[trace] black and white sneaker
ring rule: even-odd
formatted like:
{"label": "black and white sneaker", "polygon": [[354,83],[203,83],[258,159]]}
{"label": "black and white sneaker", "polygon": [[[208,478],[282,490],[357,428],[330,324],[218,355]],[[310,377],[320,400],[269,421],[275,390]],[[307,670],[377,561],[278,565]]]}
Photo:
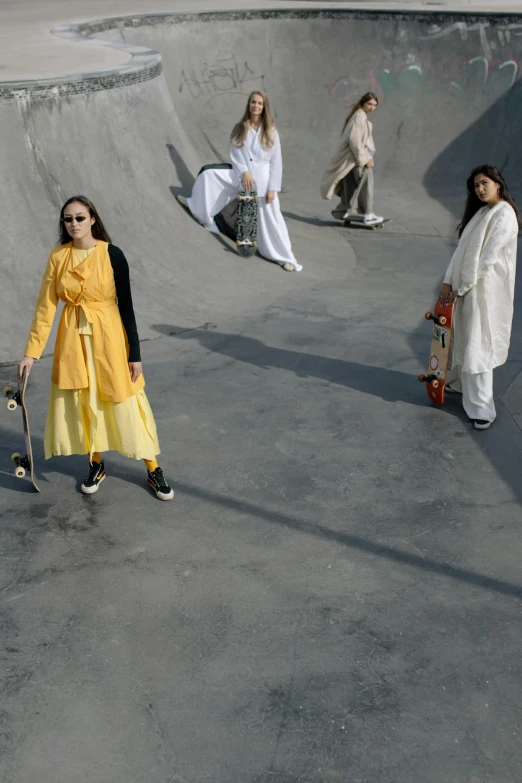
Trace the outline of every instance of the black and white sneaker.
{"label": "black and white sneaker", "polygon": [[97,492],[100,484],[105,479],[106,475],[104,467],[104,462],[102,461],[101,463],[93,462],[90,463],[90,471],[88,476],[81,485],[81,491],[86,494],[93,494]]}
{"label": "black and white sneaker", "polygon": [[487,429],[491,426],[493,422],[492,421],[482,420],[474,420],[474,428],[478,430],[483,430]]}
{"label": "black and white sneaker", "polygon": [[148,470],[148,482],[158,498],[163,501],[171,501],[174,497],[174,491],[166,482],[162,469],[159,466],[153,471]]}

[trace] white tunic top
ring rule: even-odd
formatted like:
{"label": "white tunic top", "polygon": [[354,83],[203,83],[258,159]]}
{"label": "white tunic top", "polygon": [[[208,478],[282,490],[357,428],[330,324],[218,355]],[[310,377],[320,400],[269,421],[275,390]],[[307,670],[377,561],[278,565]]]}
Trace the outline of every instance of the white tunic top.
{"label": "white tunic top", "polygon": [[507,358],[511,334],[516,266],[518,224],[514,210],[507,202],[501,201],[491,209],[486,206],[479,210],[465,228],[444,278],[459,294],[455,309],[454,336],[452,352],[452,366],[459,365],[462,371],[476,374],[490,371],[504,363]]}
{"label": "white tunic top", "polygon": [[238,186],[243,173],[249,171],[253,176],[259,197],[265,197],[268,190],[280,191],[282,180],[282,161],[280,140],[277,130],[273,130],[274,145],[269,149],[265,149],[261,143],[261,126],[257,131],[250,127],[244,144],[240,149],[231,143],[230,150],[230,156],[234,171],[238,177]]}

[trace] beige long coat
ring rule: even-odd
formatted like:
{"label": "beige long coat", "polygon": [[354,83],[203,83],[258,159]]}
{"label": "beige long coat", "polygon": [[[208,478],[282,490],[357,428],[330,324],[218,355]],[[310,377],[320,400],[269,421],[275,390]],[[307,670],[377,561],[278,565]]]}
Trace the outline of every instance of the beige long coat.
{"label": "beige long coat", "polygon": [[322,197],[330,200],[334,194],[341,195],[337,188],[342,179],[355,167],[365,167],[371,157],[367,149],[368,140],[372,137],[372,125],[364,109],[358,109],[348,123],[344,131],[337,151],[330,163],[323,176],[320,188]]}

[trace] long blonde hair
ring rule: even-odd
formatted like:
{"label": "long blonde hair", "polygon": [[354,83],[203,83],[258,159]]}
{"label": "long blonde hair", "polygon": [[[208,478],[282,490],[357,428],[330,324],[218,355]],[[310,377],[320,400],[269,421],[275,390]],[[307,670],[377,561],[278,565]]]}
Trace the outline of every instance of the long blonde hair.
{"label": "long blonde hair", "polygon": [[351,107],[348,115],[343,126],[342,133],[344,133],[346,127],[353,116],[359,109],[362,109],[363,105],[372,99],[379,103],[378,97],[375,93],[371,92],[367,92],[355,103]]}
{"label": "long blonde hair", "polygon": [[244,145],[249,130],[250,114],[250,101],[254,95],[260,95],[263,99],[263,111],[261,115],[261,144],[266,149],[270,149],[274,143],[273,133],[275,129],[275,125],[267,95],[263,91],[255,90],[249,96],[244,114],[242,118],[233,128],[230,139],[232,144],[239,148]]}

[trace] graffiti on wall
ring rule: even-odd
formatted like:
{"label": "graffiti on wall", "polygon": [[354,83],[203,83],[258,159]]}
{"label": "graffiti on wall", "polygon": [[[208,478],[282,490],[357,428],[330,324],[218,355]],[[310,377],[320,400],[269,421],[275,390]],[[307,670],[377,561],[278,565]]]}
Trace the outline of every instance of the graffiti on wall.
{"label": "graffiti on wall", "polygon": [[427,80],[438,82],[442,92],[446,92],[449,98],[456,100],[464,98],[466,105],[476,107],[493,102],[511,89],[519,76],[520,62],[517,57],[508,57],[508,51],[501,49],[509,45],[509,53],[513,54],[513,40],[522,36],[522,24],[511,25],[495,29],[495,41],[486,23],[469,25],[459,22],[443,28],[432,25],[422,40],[435,40],[456,34],[465,40],[472,34],[477,34],[478,54],[462,59],[448,57],[442,61],[436,59],[432,62],[429,51],[426,55],[407,53],[399,56],[395,51],[384,51],[382,60],[385,65],[374,65],[361,75],[342,76],[329,87],[330,94],[335,102],[350,106],[364,92],[369,89],[375,92],[382,101],[393,94],[398,100],[408,101],[416,98],[427,85]]}
{"label": "graffiti on wall", "polygon": [[264,75],[258,73],[246,62],[238,62],[234,53],[219,52],[210,60],[205,60],[196,68],[182,70],[179,85],[179,93],[187,92],[194,99],[206,99],[210,101],[217,96],[229,93],[248,93],[255,89],[264,90]]}
{"label": "graffiti on wall", "polygon": [[477,23],[456,22],[443,27],[434,24],[429,27],[427,35],[422,37],[422,40],[431,40],[451,37],[455,34],[462,41],[472,40],[477,35],[484,57],[491,59],[496,51],[512,43],[514,39],[522,36],[522,24],[518,23],[491,26],[489,22],[482,21]]}

